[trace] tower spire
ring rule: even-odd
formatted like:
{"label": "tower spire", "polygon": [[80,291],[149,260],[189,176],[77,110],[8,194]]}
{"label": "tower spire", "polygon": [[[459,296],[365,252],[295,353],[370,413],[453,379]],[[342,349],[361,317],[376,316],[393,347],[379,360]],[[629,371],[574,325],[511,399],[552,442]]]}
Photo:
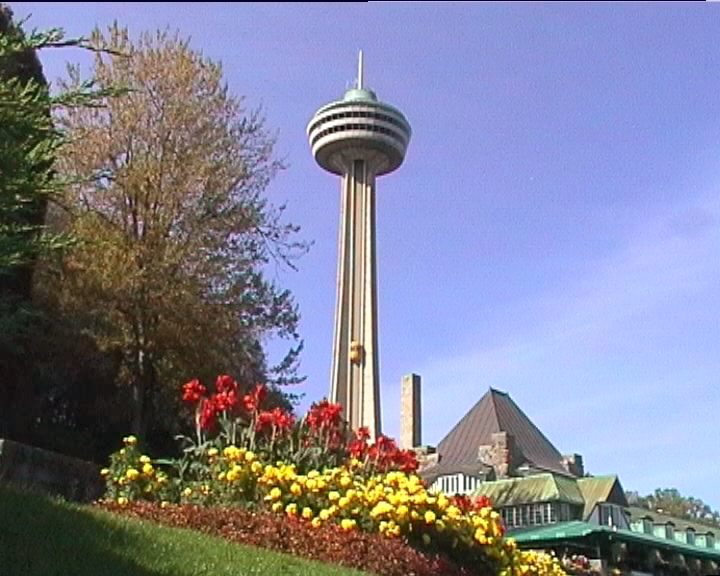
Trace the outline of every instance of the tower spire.
{"label": "tower spire", "polygon": [[358,62],[357,89],[363,89],[363,57],[362,50],[359,50]]}

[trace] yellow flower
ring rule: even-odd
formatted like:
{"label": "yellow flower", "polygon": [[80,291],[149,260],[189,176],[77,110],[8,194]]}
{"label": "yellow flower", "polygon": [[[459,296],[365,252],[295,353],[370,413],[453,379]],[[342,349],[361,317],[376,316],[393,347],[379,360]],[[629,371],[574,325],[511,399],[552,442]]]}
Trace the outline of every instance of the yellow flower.
{"label": "yellow flower", "polygon": [[191,495],[192,494],[192,490],[190,487],[186,487],[183,491],[183,493],[182,494],[187,497]]}
{"label": "yellow flower", "polygon": [[343,488],[347,488],[348,486],[352,484],[352,482],[349,476],[345,474],[341,476],[340,480],[340,484]]}
{"label": "yellow flower", "polygon": [[314,528],[318,528],[322,523],[321,519],[318,517],[314,517],[311,522],[311,526]]}
{"label": "yellow flower", "polygon": [[317,478],[319,476],[319,472],[316,470],[311,470],[307,475],[308,478],[311,479]]}
{"label": "yellow flower", "polygon": [[100,471],[100,475],[102,476],[106,476],[109,474],[110,470],[108,468],[104,468]]}
{"label": "yellow flower", "polygon": [[140,463],[144,464],[152,462],[151,461],[151,459],[146,455],[142,455],[139,459]]}
{"label": "yellow flower", "polygon": [[294,495],[299,495],[302,493],[302,489],[300,485],[296,482],[293,482],[290,487],[290,492]]}
{"label": "yellow flower", "polygon": [[479,528],[475,531],[474,536],[475,540],[476,540],[482,545],[488,544],[487,543],[487,539],[484,530],[480,528]]}
{"label": "yellow flower", "polygon": [[166,508],[169,504],[169,502],[164,500],[160,503],[161,508]]}
{"label": "yellow flower", "polygon": [[436,519],[436,514],[431,510],[429,510],[425,512],[424,518],[426,523],[430,524],[434,523]]}
{"label": "yellow flower", "polygon": [[440,510],[444,510],[448,507],[449,503],[449,499],[443,493],[439,493],[441,494],[437,497],[437,503],[438,507]]}
{"label": "yellow flower", "polygon": [[332,491],[328,493],[328,499],[330,502],[334,502],[340,499],[340,493],[336,491]]}
{"label": "yellow flower", "polygon": [[137,478],[139,476],[139,472],[136,469],[132,468],[128,468],[126,472],[126,476],[129,480],[133,480]]}
{"label": "yellow flower", "polygon": [[236,446],[232,445],[226,447],[223,451],[223,453],[228,459],[232,460],[236,460],[239,456],[239,450]]}
{"label": "yellow flower", "polygon": [[223,481],[226,477],[226,472],[223,471],[218,474],[217,478],[219,481]]}
{"label": "yellow flower", "polygon": [[307,489],[312,491],[316,489],[317,485],[317,484],[316,480],[312,479],[308,479],[306,483],[306,485]]}
{"label": "yellow flower", "polygon": [[345,497],[341,497],[338,502],[338,506],[341,508],[342,508],[346,507],[349,503],[350,502],[349,498]]}
{"label": "yellow flower", "polygon": [[331,516],[331,512],[326,509],[324,509],[319,512],[319,517],[322,521],[326,521]]}
{"label": "yellow flower", "polygon": [[277,513],[278,512],[282,511],[283,507],[283,503],[281,502],[274,502],[272,506],[272,511]]}
{"label": "yellow flower", "polygon": [[133,435],[132,435],[125,437],[123,440],[124,443],[128,445],[132,445],[136,444],[137,440],[137,438]]}
{"label": "yellow flower", "polygon": [[142,470],[144,474],[148,475],[152,474],[153,470],[154,470],[152,464],[148,463],[145,463]]}
{"label": "yellow flower", "polygon": [[293,516],[297,514],[297,504],[293,503],[289,503],[285,508],[286,515],[287,514]]}
{"label": "yellow flower", "polygon": [[397,517],[401,518],[405,517],[408,513],[408,508],[406,505],[402,504],[397,507],[396,511]]}
{"label": "yellow flower", "polygon": [[462,514],[460,510],[460,509],[453,505],[449,505],[445,511],[445,515],[449,518],[453,520],[460,518]]}
{"label": "yellow flower", "polygon": [[257,474],[261,472],[263,468],[262,464],[256,461],[253,461],[251,465],[251,469],[252,473]]}
{"label": "yellow flower", "polygon": [[356,525],[356,521],[352,519],[348,519],[346,518],[341,521],[341,528],[344,530],[349,530],[353,529]]}
{"label": "yellow flower", "polygon": [[373,508],[370,512],[370,516],[374,518],[388,513],[392,511],[393,509],[392,505],[384,501],[379,501]]}
{"label": "yellow flower", "polygon": [[212,458],[218,455],[218,449],[214,447],[213,447],[208,450],[208,457]]}
{"label": "yellow flower", "polygon": [[247,451],[245,454],[245,460],[250,463],[251,461],[252,463],[255,459],[255,454],[251,451]]}
{"label": "yellow flower", "polygon": [[278,500],[282,496],[282,492],[280,488],[276,487],[275,487],[270,490],[270,491],[268,495],[266,495],[264,499],[267,501],[274,501]]}
{"label": "yellow flower", "polygon": [[305,507],[302,512],[302,517],[306,519],[312,519],[313,517],[313,513],[311,508],[307,507]]}
{"label": "yellow flower", "polygon": [[119,497],[117,500],[118,504],[122,506],[126,505],[128,503],[128,499],[124,497]]}

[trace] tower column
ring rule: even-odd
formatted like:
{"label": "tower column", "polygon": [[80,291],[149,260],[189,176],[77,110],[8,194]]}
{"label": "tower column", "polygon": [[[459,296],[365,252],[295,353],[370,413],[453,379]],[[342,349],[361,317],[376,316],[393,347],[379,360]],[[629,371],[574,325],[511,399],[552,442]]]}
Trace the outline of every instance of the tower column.
{"label": "tower column", "polygon": [[344,406],[345,416],[353,429],[366,425],[373,438],[381,433],[377,323],[377,281],[375,227],[375,172],[377,162],[372,155],[360,150],[348,150],[342,157],[343,173],[341,195],[341,212],[339,238],[337,287],[331,377],[331,400]]}

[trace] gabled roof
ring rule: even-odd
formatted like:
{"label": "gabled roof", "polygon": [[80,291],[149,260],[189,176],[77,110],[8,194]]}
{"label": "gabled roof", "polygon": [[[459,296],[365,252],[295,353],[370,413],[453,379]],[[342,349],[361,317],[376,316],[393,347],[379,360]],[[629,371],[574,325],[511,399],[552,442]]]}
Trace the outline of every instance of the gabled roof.
{"label": "gabled roof", "polygon": [[490,445],[492,433],[506,432],[514,437],[516,449],[520,451],[524,460],[537,468],[562,474],[570,475],[562,465],[562,457],[560,453],[505,392],[491,389],[481,398],[440,442],[437,450],[440,456],[440,461],[445,468],[458,464],[470,464],[478,461],[478,448],[483,445]]}
{"label": "gabled roof", "polygon": [[590,514],[595,505],[599,502],[607,502],[627,507],[628,503],[625,497],[624,492],[616,475],[607,475],[609,476],[585,477],[577,479],[577,484],[584,499],[585,503],[583,518],[587,518]]}
{"label": "gabled roof", "polygon": [[576,479],[548,473],[512,478],[481,483],[476,490],[476,494],[482,494],[488,497],[495,508],[524,504],[559,501],[583,506],[584,500],[577,483]]}

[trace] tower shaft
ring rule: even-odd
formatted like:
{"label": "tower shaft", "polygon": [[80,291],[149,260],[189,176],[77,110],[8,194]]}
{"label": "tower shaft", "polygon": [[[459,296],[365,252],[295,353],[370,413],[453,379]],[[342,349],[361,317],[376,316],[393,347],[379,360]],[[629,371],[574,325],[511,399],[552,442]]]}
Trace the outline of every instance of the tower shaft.
{"label": "tower shaft", "polygon": [[377,319],[377,288],[375,246],[375,179],[376,167],[373,159],[361,150],[351,150],[342,153],[341,219],[339,228],[337,286],[330,393],[330,401],[341,404],[346,418],[354,430],[365,425],[374,439],[381,433]]}

